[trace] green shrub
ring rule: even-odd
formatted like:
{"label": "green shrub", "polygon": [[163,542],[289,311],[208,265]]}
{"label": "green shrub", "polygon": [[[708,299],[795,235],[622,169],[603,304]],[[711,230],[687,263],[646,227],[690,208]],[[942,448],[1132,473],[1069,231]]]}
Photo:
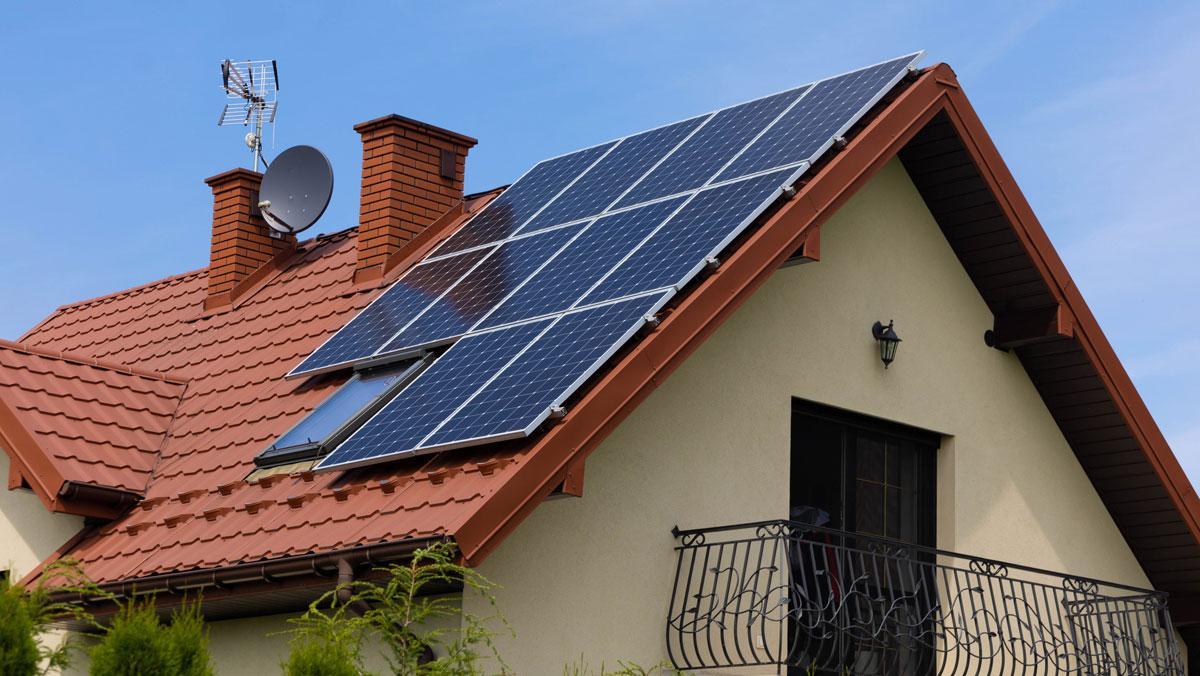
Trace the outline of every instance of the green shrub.
{"label": "green shrub", "polygon": [[93,676],[135,676],[143,674],[168,674],[172,665],[167,638],[160,623],[153,603],[130,602],[121,608],[100,640],[91,650],[91,664],[89,673]]}
{"label": "green shrub", "polygon": [[285,676],[359,676],[358,658],[353,649],[348,646],[316,637],[305,637],[293,641],[290,653],[287,659],[282,665]]}
{"label": "green shrub", "polygon": [[38,628],[31,613],[30,601],[22,589],[12,585],[5,579],[0,579],[0,674],[12,676],[30,676],[39,673],[39,665],[41,658],[37,638]]}
{"label": "green shrub", "polygon": [[213,672],[208,647],[208,632],[202,617],[199,602],[184,604],[173,613],[171,622],[166,630],[167,642],[172,656],[175,673],[181,676],[211,676]]}
{"label": "green shrub", "polygon": [[80,605],[72,601],[54,600],[54,592],[69,592],[76,597],[96,589],[81,572],[77,562],[70,559],[63,559],[46,567],[32,587],[22,587],[11,583],[7,577],[0,576],[0,674],[19,676],[60,671],[69,667],[73,644],[67,636],[45,640],[56,621],[71,619],[89,623],[90,618]]}
{"label": "green shrub", "polygon": [[[289,675],[356,673],[339,671],[300,671],[301,666],[317,664],[314,645],[325,645],[330,652],[338,656],[338,669],[347,665],[362,672],[361,647],[367,638],[378,640],[385,648],[383,656],[393,673],[405,676],[431,676],[480,673],[484,657],[493,658],[502,672],[507,672],[493,644],[492,623],[504,624],[498,612],[486,617],[463,614],[457,597],[430,595],[436,591],[461,585],[464,594],[477,593],[494,608],[493,585],[473,569],[457,563],[457,551],[451,543],[436,543],[416,551],[409,562],[376,569],[376,579],[360,580],[328,593],[313,603],[303,616],[293,619],[292,653],[284,666]],[[349,608],[357,608],[362,614],[351,612]],[[347,597],[338,600],[339,590]],[[453,626],[447,628],[436,628],[438,624]]]}
{"label": "green shrub", "polygon": [[149,674],[170,674],[182,676],[210,676],[212,672],[208,650],[207,633],[200,615],[198,604],[187,604],[173,613],[171,623],[165,626],[159,619],[154,602],[152,599],[143,602],[131,601],[122,606],[97,643],[91,650],[91,666],[89,672],[92,676],[141,676]]}

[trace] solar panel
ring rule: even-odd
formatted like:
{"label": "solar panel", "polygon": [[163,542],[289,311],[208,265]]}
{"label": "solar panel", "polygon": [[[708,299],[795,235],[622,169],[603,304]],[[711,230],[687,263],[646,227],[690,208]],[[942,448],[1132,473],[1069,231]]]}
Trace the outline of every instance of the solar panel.
{"label": "solar panel", "polygon": [[439,256],[507,238],[514,233],[533,215],[606,153],[617,142],[609,142],[596,146],[540,162],[482,210],[435,251],[434,255]]}
{"label": "solar panel", "polygon": [[318,464],[315,469],[338,467],[344,468],[410,454],[427,435],[501,370],[553,321],[548,319],[466,337],[457,342],[390,402]]}
{"label": "solar panel", "polygon": [[374,301],[351,321],[322,345],[291,372],[289,376],[315,374],[374,353],[439,296],[477,264],[491,250],[481,249],[415,267]]}
{"label": "solar panel", "polygon": [[684,197],[677,197],[602,217],[592,223],[558,255],[481,322],[478,328],[486,328],[568,310],[595,283],[685,201]]}
{"label": "solar panel", "polygon": [[667,195],[677,194],[704,186],[725,164],[741,151],[785,110],[811,87],[806,86],[725,109],[717,113],[665,161],[650,172],[618,203],[618,207],[629,206]]}
{"label": "solar panel", "polygon": [[796,170],[784,170],[730,183],[701,191],[636,249],[593,289],[582,298],[581,305],[600,302],[658,288],[671,287],[680,288],[705,265],[706,258],[715,255],[781,194],[781,188],[793,181]]}
{"label": "solar panel", "polygon": [[607,155],[593,166],[580,179],[536,216],[522,230],[529,231],[573,221],[600,213],[645,174],[648,169],[664,157],[705,120],[706,116],[691,119],[632,136],[623,140]]}
{"label": "solar panel", "polygon": [[496,378],[489,383],[465,406],[448,419],[438,430],[421,444],[427,449],[433,450],[482,442],[527,436],[548,417],[553,407],[560,405],[644,324],[646,316],[656,311],[666,299],[667,293],[659,293],[595,307],[563,315]]}
{"label": "solar panel", "polygon": [[775,201],[782,187],[795,181],[901,79],[921,54],[914,54],[538,163],[289,375],[303,375],[405,355],[412,351],[483,331],[658,290],[678,291]]}
{"label": "solar panel", "polygon": [[463,338],[314,469],[347,468],[415,454],[512,438],[528,435],[549,416],[552,408],[562,403],[618,350],[668,298],[665,292],[629,299]]}
{"label": "solar panel", "polygon": [[579,230],[581,226],[569,226],[507,241],[490,250],[490,254],[435,301],[428,305],[425,310],[374,355],[410,353],[416,349],[442,343],[464,334],[540,267]]}
{"label": "solar panel", "polygon": [[752,144],[720,174],[717,180],[727,180],[757,172],[807,161],[812,162],[855,122],[905,75],[908,67],[920,54],[905,56],[870,67],[818,82],[761,137]]}

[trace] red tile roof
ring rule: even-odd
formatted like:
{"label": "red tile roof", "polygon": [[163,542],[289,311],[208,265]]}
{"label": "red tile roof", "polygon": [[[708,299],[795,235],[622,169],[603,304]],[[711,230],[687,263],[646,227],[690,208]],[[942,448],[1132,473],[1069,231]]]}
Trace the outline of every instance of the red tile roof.
{"label": "red tile roof", "polygon": [[[144,493],[173,417],[185,389],[183,381],[116,363],[45,350],[0,340],[0,431],[18,456],[21,474],[52,502],[58,495],[65,481],[138,493]],[[48,467],[50,473],[35,471],[34,467]]]}
{"label": "red tile roof", "polygon": [[[85,539],[71,552],[99,583],[141,577],[171,571],[200,569],[449,532],[504,475],[503,470],[482,474],[474,464],[497,455],[493,450],[421,458],[347,476],[332,473],[279,476],[248,483],[254,456],[313,409],[345,379],[329,378],[312,383],[284,381],[284,374],[374,298],[386,284],[356,285],[353,280],[356,263],[354,230],[303,242],[291,263],[228,312],[205,314],[206,273],[198,271],[62,308],[24,337],[25,344],[155,370],[189,382],[178,408],[166,406],[175,416],[168,439],[135,465],[143,478],[155,467],[142,504]],[[73,413],[72,436],[98,423],[82,412]]]}

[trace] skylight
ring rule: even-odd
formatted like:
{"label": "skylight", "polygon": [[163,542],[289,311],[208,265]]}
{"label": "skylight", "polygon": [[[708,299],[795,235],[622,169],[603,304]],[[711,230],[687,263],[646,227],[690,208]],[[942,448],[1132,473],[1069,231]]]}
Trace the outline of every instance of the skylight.
{"label": "skylight", "polygon": [[255,458],[255,464],[261,468],[323,457],[394,396],[399,389],[426,364],[424,359],[407,361],[384,368],[357,373],[308,415]]}

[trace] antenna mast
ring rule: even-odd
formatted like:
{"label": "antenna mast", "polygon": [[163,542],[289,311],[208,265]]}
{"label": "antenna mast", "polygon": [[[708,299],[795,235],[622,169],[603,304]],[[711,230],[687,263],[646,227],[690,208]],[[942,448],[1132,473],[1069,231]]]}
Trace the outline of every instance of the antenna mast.
{"label": "antenna mast", "polygon": [[221,65],[223,88],[228,99],[234,100],[225,105],[219,118],[217,126],[229,126],[233,125],[252,126],[252,130],[245,135],[245,143],[251,149],[253,169],[258,172],[260,158],[266,166],[262,151],[262,133],[265,124],[274,124],[277,108],[278,78],[276,60],[248,60],[234,61],[227,59]]}

